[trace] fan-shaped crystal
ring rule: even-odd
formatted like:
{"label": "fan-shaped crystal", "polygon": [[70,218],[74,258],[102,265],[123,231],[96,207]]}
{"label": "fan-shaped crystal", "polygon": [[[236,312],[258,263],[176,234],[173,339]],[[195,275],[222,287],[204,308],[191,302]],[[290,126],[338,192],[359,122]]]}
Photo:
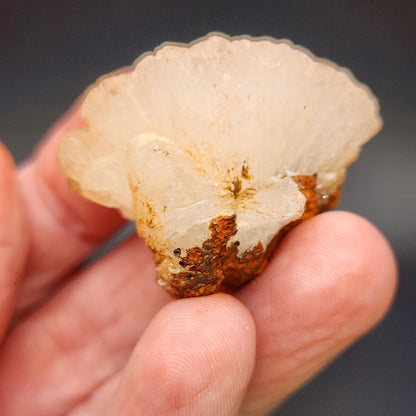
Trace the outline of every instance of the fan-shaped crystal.
{"label": "fan-shaped crystal", "polygon": [[126,217],[136,221],[138,231],[155,253],[159,282],[174,296],[189,296],[212,293],[222,285],[240,285],[261,272],[274,246],[289,226],[334,205],[348,165],[357,157],[361,146],[381,128],[377,102],[367,87],[357,82],[349,72],[329,62],[315,58],[311,53],[286,41],[245,37],[232,38],[215,34],[188,45],[168,44],[138,59],[131,71],[104,77],[86,93],[80,110],[89,127],[68,135],[60,145],[59,160],[73,187],[86,197],[101,204],[119,209]]}

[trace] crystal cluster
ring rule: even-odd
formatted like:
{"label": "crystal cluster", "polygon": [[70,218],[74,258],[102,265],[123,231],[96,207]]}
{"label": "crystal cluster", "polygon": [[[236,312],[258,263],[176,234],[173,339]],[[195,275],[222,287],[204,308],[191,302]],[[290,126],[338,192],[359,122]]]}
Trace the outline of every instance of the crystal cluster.
{"label": "crystal cluster", "polygon": [[218,34],[212,34],[190,44],[164,44],[153,53],[141,56],[128,72],[108,74],[87,90],[81,106],[82,115],[89,127],[70,133],[59,146],[59,161],[72,187],[84,196],[100,204],[119,209],[125,217],[136,221],[138,232],[155,254],[158,282],[174,296],[180,297],[210,294],[223,286],[238,286],[247,282],[263,270],[272,251],[283,234],[293,225],[336,204],[347,166],[355,160],[361,148],[381,127],[377,101],[366,86],[360,83],[347,71],[330,62],[314,57],[310,52],[285,40],[279,41],[270,38],[230,37]]}

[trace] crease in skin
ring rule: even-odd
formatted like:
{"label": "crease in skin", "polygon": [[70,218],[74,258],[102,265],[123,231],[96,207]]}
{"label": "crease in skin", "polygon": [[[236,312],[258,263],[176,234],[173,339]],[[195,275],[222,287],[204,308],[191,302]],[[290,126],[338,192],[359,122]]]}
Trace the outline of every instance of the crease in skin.
{"label": "crease in skin", "polygon": [[93,391],[85,397],[81,403],[79,403],[66,414],[66,416],[89,416],[93,415],[108,416],[114,416],[109,411],[111,403],[119,385],[122,373],[122,371],[118,371],[102,383]]}

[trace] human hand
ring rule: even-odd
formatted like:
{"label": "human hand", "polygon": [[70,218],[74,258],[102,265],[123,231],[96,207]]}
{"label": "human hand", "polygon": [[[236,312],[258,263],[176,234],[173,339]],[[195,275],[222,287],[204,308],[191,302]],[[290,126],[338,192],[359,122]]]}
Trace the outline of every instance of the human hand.
{"label": "human hand", "polygon": [[4,147],[0,145],[0,337],[0,414],[5,416],[164,415],[263,415],[291,394],[379,321],[390,305],[396,286],[396,264],[389,245],[378,231],[363,218],[344,212],[325,213],[300,224],[283,239],[263,274],[233,294],[218,294],[200,298],[173,300],[154,282],[155,271],[151,254],[139,237],[133,237],[94,264],[81,268],[77,267],[124,222],[117,213],[86,201],[67,188],[66,181],[56,163],[56,145],[65,132],[80,127],[82,122],[76,109],[66,115],[48,135],[37,152],[21,169],[17,176],[10,156]]}

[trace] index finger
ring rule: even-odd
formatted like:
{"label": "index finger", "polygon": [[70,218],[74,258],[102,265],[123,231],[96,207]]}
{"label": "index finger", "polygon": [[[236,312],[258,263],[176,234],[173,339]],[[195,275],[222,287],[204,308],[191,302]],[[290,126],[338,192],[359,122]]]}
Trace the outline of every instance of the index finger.
{"label": "index finger", "polygon": [[20,171],[20,180],[29,218],[29,228],[31,236],[31,249],[25,278],[22,285],[18,306],[25,309],[36,303],[46,296],[51,289],[65,276],[93,252],[125,222],[116,210],[103,207],[86,200],[68,188],[66,177],[60,170],[57,160],[57,147],[60,140],[70,131],[82,128],[84,123],[79,113],[78,106],[74,105],[50,130],[30,159],[24,164]]}
{"label": "index finger", "polygon": [[26,228],[26,218],[24,210],[21,203],[21,195],[17,180],[17,176],[13,158],[0,141],[0,342],[5,332],[14,309],[17,289],[25,267],[25,260],[27,256],[29,244],[29,238]]}

